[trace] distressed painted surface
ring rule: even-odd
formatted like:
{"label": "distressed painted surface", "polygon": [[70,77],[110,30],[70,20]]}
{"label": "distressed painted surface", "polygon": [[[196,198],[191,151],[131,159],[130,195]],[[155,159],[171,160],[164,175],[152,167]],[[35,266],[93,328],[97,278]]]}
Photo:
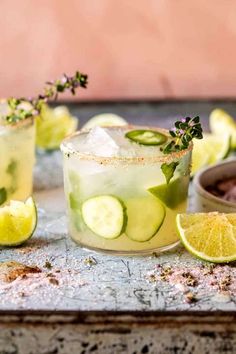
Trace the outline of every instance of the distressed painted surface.
{"label": "distressed painted surface", "polygon": [[209,97],[234,96],[236,88],[236,73],[235,69],[236,55],[235,45],[236,33],[235,17],[236,5],[234,1],[212,0],[137,0],[133,1],[119,0],[95,0],[91,1],[75,0],[66,1],[60,0],[41,0],[40,4],[35,0],[1,0],[0,73],[1,81],[0,96],[29,96],[38,93],[44,82],[58,76],[64,72],[71,72],[79,68],[90,75],[89,90],[78,95],[84,99],[192,97]]}
{"label": "distressed painted surface", "polygon": [[200,325],[184,324],[149,325],[137,327],[131,323],[128,325],[101,325],[87,326],[64,324],[59,325],[21,324],[21,326],[14,324],[10,328],[0,325],[0,352],[8,354],[17,354],[21,353],[26,354],[65,354],[70,353],[87,354],[91,353],[98,354],[170,354],[176,353],[185,354],[219,354],[223,353],[230,354],[234,353],[236,348],[236,330],[235,325],[228,327],[224,325],[198,324]]}

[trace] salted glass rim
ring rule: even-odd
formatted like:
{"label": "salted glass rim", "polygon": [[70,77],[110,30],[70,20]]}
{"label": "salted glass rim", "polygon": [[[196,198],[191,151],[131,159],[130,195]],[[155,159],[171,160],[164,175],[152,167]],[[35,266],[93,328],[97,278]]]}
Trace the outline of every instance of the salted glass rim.
{"label": "salted glass rim", "polygon": [[[8,132],[25,126],[29,126],[33,124],[34,122],[34,117],[30,117],[23,119],[16,121],[18,122],[10,123],[1,119],[2,114],[6,114],[6,113],[8,110],[9,104],[8,106],[7,99],[5,98],[0,98],[0,126],[1,132]],[[6,112],[3,113],[4,109],[4,105],[5,106]],[[3,108],[3,112],[2,110]]]}
{"label": "salted glass rim", "polygon": [[7,132],[12,131],[19,128],[26,126],[26,127],[32,125],[34,122],[34,118],[30,117],[25,119],[24,119],[17,121],[19,122],[11,123],[1,124],[1,120],[0,123],[0,132],[1,130],[5,132]]}
{"label": "salted glass rim", "polygon": [[[191,141],[187,149],[176,152],[174,152],[160,156],[138,156],[134,157],[114,156],[107,157],[103,156],[99,156],[89,153],[80,152],[78,148],[74,148],[71,141],[74,137],[79,136],[83,134],[87,134],[90,129],[82,129],[66,137],[61,143],[60,148],[64,155],[76,155],[79,159],[88,160],[92,160],[97,162],[101,164],[126,163],[138,163],[136,164],[159,162],[163,163],[167,163],[176,160],[178,160],[186,154],[191,151],[193,147],[193,143]],[[121,129],[126,130],[133,129],[149,129],[157,131],[164,134],[168,137],[170,137],[169,131],[167,129],[151,126],[131,125],[127,125],[119,126],[104,126],[104,128],[113,129]],[[67,144],[71,143],[70,146]]]}

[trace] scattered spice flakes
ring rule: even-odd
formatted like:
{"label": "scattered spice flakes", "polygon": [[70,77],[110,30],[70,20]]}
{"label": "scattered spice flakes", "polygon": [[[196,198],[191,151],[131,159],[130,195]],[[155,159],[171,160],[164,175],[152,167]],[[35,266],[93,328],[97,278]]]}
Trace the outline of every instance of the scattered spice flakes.
{"label": "scattered spice flakes", "polygon": [[219,285],[219,290],[223,291],[227,291],[228,290],[232,280],[230,275],[226,275],[223,279],[221,279],[218,285]]}
{"label": "scattered spice flakes", "polygon": [[20,254],[26,254],[30,253],[35,252],[35,250],[41,249],[49,244],[50,243],[46,240],[34,239],[29,241],[30,245],[27,244],[25,247],[24,245],[20,247],[15,249],[16,252]]}
{"label": "scattered spice flakes", "polygon": [[153,273],[149,273],[151,274],[148,274],[147,279],[150,283],[156,283],[158,281],[158,277],[157,274]]}
{"label": "scattered spice flakes", "polygon": [[[236,295],[236,269],[233,264],[226,265],[206,264],[197,265],[190,268],[187,265],[183,266],[176,265],[171,267],[158,264],[155,266],[155,270],[147,275],[147,279],[150,283],[165,282],[171,286],[168,293],[172,292],[173,298],[177,292],[183,295],[186,302],[191,302],[198,301],[202,298],[213,296],[213,299],[216,294],[223,294],[227,293],[229,298]],[[191,287],[195,287],[194,296],[192,299]]]}
{"label": "scattered spice flakes", "polygon": [[96,265],[97,263],[96,259],[92,256],[89,256],[84,259],[84,264],[90,266]]}
{"label": "scattered spice flakes", "polygon": [[160,279],[164,281],[167,281],[169,276],[174,273],[173,272],[173,271],[171,267],[169,266],[165,266],[167,267],[163,267],[161,268]]}
{"label": "scattered spice flakes", "polygon": [[203,270],[202,274],[205,275],[212,275],[215,267],[217,266],[214,264],[209,264],[211,265],[204,266],[204,265],[202,266]]}
{"label": "scattered spice flakes", "polygon": [[47,260],[46,259],[44,266],[46,268],[50,270],[51,268],[52,270],[52,266],[51,262],[50,262]]}
{"label": "scattered spice flakes", "polygon": [[196,295],[189,291],[190,292],[187,292],[184,296],[186,302],[188,303],[192,303],[197,301]]}
{"label": "scattered spice flakes", "polygon": [[59,284],[58,278],[57,280],[55,277],[49,277],[48,279],[51,284],[58,286]]}
{"label": "scattered spice flakes", "polygon": [[13,307],[19,305],[23,307],[29,305],[33,299],[33,301],[38,304],[49,305],[54,304],[64,294],[65,288],[72,297],[74,293],[77,294],[79,288],[88,284],[80,274],[79,270],[72,267],[66,267],[62,269],[56,269],[53,272],[35,267],[30,266],[14,261],[0,263],[0,286],[1,306],[6,307],[13,305]]}
{"label": "scattered spice flakes", "polygon": [[5,262],[1,262],[0,265],[0,277],[3,281],[8,282],[12,282],[18,278],[19,277],[23,278],[23,279],[27,278],[28,274],[36,273],[40,273],[41,271],[40,267],[34,266],[30,266],[14,261],[9,261]]}
{"label": "scattered spice flakes", "polygon": [[185,284],[188,286],[194,287],[198,285],[198,281],[197,281],[196,277],[194,277],[188,270],[187,272],[183,272],[182,275],[183,278],[185,278]]}

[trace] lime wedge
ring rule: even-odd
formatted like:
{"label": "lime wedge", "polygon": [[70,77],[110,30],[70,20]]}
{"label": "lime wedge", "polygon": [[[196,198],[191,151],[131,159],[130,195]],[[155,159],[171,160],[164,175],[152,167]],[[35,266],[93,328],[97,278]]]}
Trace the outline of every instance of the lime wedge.
{"label": "lime wedge", "polygon": [[182,202],[187,198],[188,190],[188,178],[184,177],[180,178],[177,178],[173,180],[168,184],[163,184],[152,187],[147,190],[165,204],[168,208],[173,209],[175,208]]}
{"label": "lime wedge", "polygon": [[126,125],[128,124],[126,120],[119,116],[115,114],[109,113],[104,113],[95,116],[88,120],[86,124],[81,129],[88,130],[96,126],[121,126]]}
{"label": "lime wedge", "polygon": [[186,249],[194,255],[204,260],[217,263],[224,263],[236,260],[236,213],[228,214],[214,212],[209,213],[183,214],[178,214],[176,220],[178,233]]}
{"label": "lime wedge", "polygon": [[194,144],[192,156],[192,176],[199,170],[203,167],[214,164],[224,159],[229,155],[230,150],[231,138],[227,133],[220,136],[211,134],[204,134],[203,139],[200,140],[194,139]]}
{"label": "lime wedge", "polygon": [[233,117],[228,114],[228,113],[221,109],[216,109],[211,112],[209,119],[209,122],[212,133],[222,136],[222,133],[229,133],[227,134],[231,136],[231,145],[233,149],[236,149],[236,123],[233,118]]}
{"label": "lime wedge", "polygon": [[10,201],[10,204],[6,206],[0,208],[0,246],[14,246],[19,245],[23,243],[30,238],[33,234],[37,224],[37,210],[34,201],[32,197],[29,197],[26,202],[16,201]]}
{"label": "lime wedge", "polygon": [[68,135],[76,131],[78,124],[78,119],[72,116],[66,106],[59,106],[53,109],[48,107],[46,103],[42,110],[41,116],[36,118],[36,143],[37,147],[48,150],[58,149],[62,140]]}

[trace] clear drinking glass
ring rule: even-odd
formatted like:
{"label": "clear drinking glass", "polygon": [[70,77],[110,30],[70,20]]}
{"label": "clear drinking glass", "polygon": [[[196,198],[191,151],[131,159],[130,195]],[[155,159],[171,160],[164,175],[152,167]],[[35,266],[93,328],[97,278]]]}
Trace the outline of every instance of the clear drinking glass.
{"label": "clear drinking glass", "polygon": [[[135,143],[129,143],[131,148],[123,147],[122,156],[98,156],[102,141],[98,147],[93,146],[94,153],[87,153],[84,147],[88,133],[81,131],[65,139],[61,146],[64,158],[64,183],[69,223],[69,232],[72,239],[80,245],[90,249],[117,254],[144,254],[166,250],[171,248],[177,244],[179,240],[175,227],[176,214],[186,212],[192,145],[187,149],[180,152],[164,155],[161,151],[159,146],[141,146]],[[168,185],[161,168],[164,163],[169,164],[173,162],[179,162],[173,177]],[[123,134],[133,129],[149,129],[141,127],[128,126],[107,128],[107,132]],[[121,228],[121,232],[108,234],[109,227],[114,225]],[[156,131],[170,138],[167,131],[159,128],[151,128]],[[101,220],[104,216],[104,208],[108,208],[105,221],[101,226]],[[104,226],[106,232],[101,235]],[[123,220],[121,213],[123,207]],[[137,156],[133,156],[134,150]]]}
{"label": "clear drinking glass", "polygon": [[33,168],[35,160],[35,127],[33,119],[30,118],[12,125],[13,124],[5,124],[0,118],[0,206],[6,203],[10,200],[24,200],[31,195],[32,191],[33,177]]}

